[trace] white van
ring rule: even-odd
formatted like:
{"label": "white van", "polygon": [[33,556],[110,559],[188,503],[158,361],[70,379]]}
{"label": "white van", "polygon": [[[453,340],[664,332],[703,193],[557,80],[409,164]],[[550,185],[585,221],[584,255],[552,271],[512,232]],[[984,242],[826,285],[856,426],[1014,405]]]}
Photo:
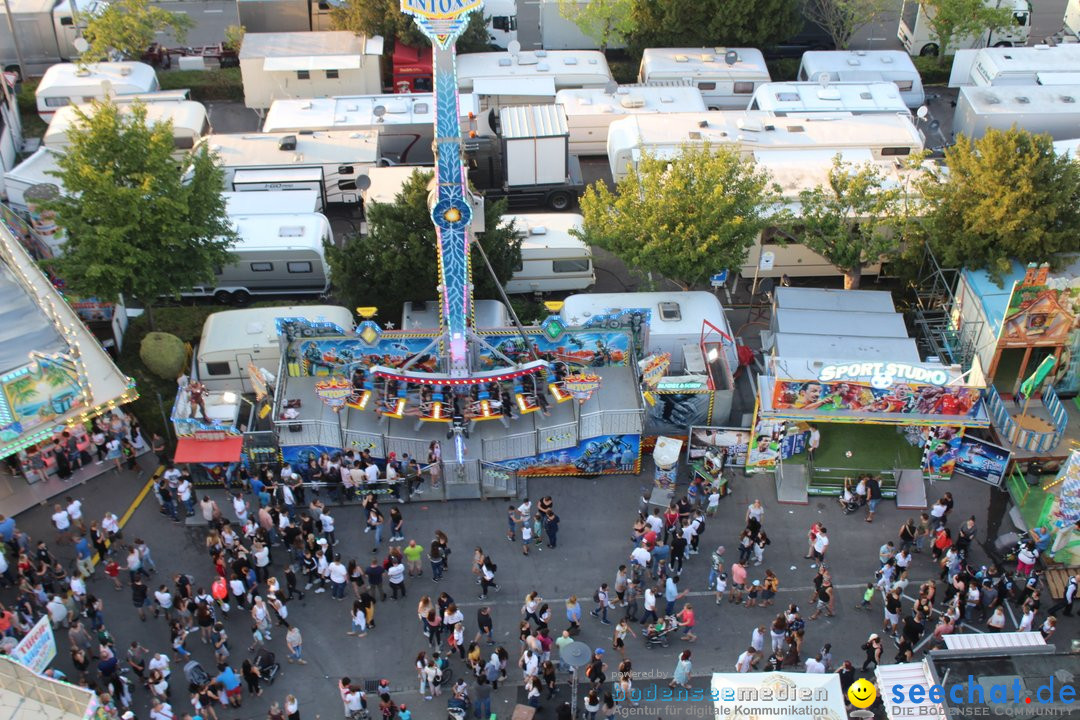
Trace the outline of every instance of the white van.
{"label": "white van", "polygon": [[648,48],[644,50],[639,68],[638,81],[644,84],[667,84],[675,81],[693,84],[699,89],[708,109],[743,109],[758,86],[771,80],[762,52],[753,48]]}
{"label": "white van", "polygon": [[555,102],[564,107],[569,133],[569,152],[580,156],[605,155],[609,125],[615,120],[626,115],[703,111],[707,110],[700,91],[688,83],[682,86],[664,86],[626,85],[618,87],[613,92],[607,89],[566,89],[557,92]]}
{"label": "white van", "polygon": [[231,250],[235,257],[233,263],[222,268],[212,285],[194,287],[181,292],[184,297],[212,297],[219,302],[244,304],[254,295],[320,295],[329,289],[329,270],[324,253],[324,245],[334,241],[327,217],[317,213],[302,214],[267,214],[230,217],[239,238]]}
{"label": "white van", "polygon": [[42,77],[35,92],[38,114],[45,122],[49,122],[58,108],[73,104],[83,104],[113,96],[117,96],[156,92],[160,87],[155,71],[151,66],[140,62],[104,62],[82,66],[70,63],[60,63],[49,68]]}
{"label": "white van", "polygon": [[812,82],[777,82],[760,85],[749,103],[748,110],[765,110],[780,116],[796,113],[847,112],[854,115],[873,114],[910,114],[910,110],[900,94],[899,88],[891,82],[848,83]]}
{"label": "white van", "polygon": [[[149,125],[167,121],[172,123],[174,146],[179,152],[193,148],[199,139],[209,134],[210,130],[209,119],[205,108],[201,103],[187,100],[175,100],[166,102],[156,102],[145,104],[146,120]],[[79,122],[78,111],[89,115],[93,110],[93,105],[69,105],[56,109],[42,140],[43,145],[59,149],[68,147],[68,131]],[[132,103],[117,103],[122,113],[131,113]]]}
{"label": "white van", "polygon": [[828,82],[874,82],[885,81],[895,83],[908,107],[914,109],[924,105],[925,95],[921,78],[910,56],[901,51],[855,51],[840,50],[836,51],[809,51],[803,54],[797,80],[821,82],[823,75]]}
{"label": "white van", "polygon": [[[681,292],[603,293],[570,295],[566,298],[560,314],[564,322],[572,326],[584,325],[593,317],[612,314],[623,310],[644,309],[651,311],[646,348],[647,352],[667,352],[671,354],[671,375],[683,372],[683,347],[687,345],[698,346],[707,320],[714,327],[732,337],[723,306],[713,293],[702,291]],[[732,372],[739,366],[733,341],[725,343],[725,359]]]}
{"label": "white van", "polygon": [[523,236],[521,247],[521,263],[505,286],[506,293],[542,293],[586,290],[596,282],[591,250],[586,243],[571,234],[572,229],[580,231],[583,226],[583,216],[571,213],[503,214],[501,221],[503,225],[513,224]]}
{"label": "white van", "polygon": [[275,375],[279,372],[281,349],[277,329],[277,319],[282,318],[303,318],[315,322],[329,322],[337,325],[346,333],[353,329],[352,313],[344,307],[325,305],[308,305],[230,310],[213,313],[205,321],[196,355],[196,378],[212,392],[224,392],[249,393],[253,391],[250,381],[249,364]]}

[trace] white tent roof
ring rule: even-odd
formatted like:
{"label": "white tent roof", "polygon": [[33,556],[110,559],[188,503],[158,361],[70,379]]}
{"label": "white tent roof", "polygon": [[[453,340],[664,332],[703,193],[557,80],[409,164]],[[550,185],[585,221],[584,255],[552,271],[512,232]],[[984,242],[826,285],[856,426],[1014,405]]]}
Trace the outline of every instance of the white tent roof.
{"label": "white tent roof", "polygon": [[82,720],[90,714],[96,705],[96,698],[91,691],[36,674],[29,669],[7,657],[0,656],[0,720],[22,720],[29,717],[38,720]]}
{"label": "white tent roof", "polygon": [[[921,714],[925,717],[945,718],[947,714],[941,703],[914,703],[907,699],[910,687],[917,686],[927,688],[934,684],[924,664],[920,663],[906,663],[902,664],[878,666],[875,671],[878,687],[888,720],[895,720]],[[903,690],[904,701],[894,704],[892,694],[886,690],[899,685]]]}
{"label": "white tent roof", "polygon": [[799,717],[811,717],[823,720],[843,720],[847,717],[844,694],[841,690],[840,679],[836,673],[813,673],[766,672],[762,673],[713,673],[711,687],[718,717],[733,717],[725,713],[735,705],[741,706],[748,717],[794,717],[789,713],[794,706],[805,712]]}

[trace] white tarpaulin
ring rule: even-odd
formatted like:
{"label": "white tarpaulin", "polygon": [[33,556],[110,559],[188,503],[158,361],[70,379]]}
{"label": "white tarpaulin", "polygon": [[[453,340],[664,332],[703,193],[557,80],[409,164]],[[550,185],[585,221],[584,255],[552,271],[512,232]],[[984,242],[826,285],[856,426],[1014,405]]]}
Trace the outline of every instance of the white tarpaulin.
{"label": "white tarpaulin", "polygon": [[721,718],[806,718],[813,720],[844,720],[848,717],[838,674],[832,673],[816,674],[779,672],[759,673],[713,673],[710,698],[715,702],[716,717]]}
{"label": "white tarpaulin", "polygon": [[92,716],[97,703],[94,693],[89,690],[33,673],[30,669],[6,657],[0,656],[0,720],[83,720]]}

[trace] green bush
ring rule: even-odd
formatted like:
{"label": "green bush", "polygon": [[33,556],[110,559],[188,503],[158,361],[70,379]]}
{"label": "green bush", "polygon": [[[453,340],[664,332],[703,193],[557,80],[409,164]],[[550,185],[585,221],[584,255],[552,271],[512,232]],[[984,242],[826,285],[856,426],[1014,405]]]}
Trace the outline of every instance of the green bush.
{"label": "green bush", "polygon": [[947,84],[950,76],[953,60],[953,56],[947,56],[942,60],[936,57],[913,57],[914,64],[920,75],[924,85],[942,85]]}
{"label": "green bush", "polygon": [[192,99],[200,102],[217,101],[243,101],[244,97],[240,68],[225,68],[206,70],[172,70],[157,73],[162,90],[190,89]]}
{"label": "green bush", "polygon": [[183,372],[186,361],[186,349],[182,340],[175,335],[161,332],[151,332],[144,337],[140,344],[139,357],[148,370],[158,377],[166,380],[175,378]]}
{"label": "green bush", "polygon": [[800,62],[800,58],[781,58],[772,60],[766,62],[769,72],[771,80],[775,82],[787,82],[796,80]]}
{"label": "green bush", "polygon": [[35,91],[40,80],[36,78],[23,81],[18,89],[17,102],[24,138],[43,137],[47,128],[47,123],[41,119],[37,112]]}

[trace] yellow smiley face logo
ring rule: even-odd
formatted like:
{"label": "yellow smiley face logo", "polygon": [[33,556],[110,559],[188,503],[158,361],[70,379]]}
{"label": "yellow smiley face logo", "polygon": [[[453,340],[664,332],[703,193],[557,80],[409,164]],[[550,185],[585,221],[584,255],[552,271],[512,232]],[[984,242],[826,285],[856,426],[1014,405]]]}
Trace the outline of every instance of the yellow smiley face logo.
{"label": "yellow smiley face logo", "polygon": [[877,694],[875,686],[866,679],[859,679],[850,686],[847,692],[848,698],[851,704],[857,708],[863,709],[867,708],[874,703]]}

